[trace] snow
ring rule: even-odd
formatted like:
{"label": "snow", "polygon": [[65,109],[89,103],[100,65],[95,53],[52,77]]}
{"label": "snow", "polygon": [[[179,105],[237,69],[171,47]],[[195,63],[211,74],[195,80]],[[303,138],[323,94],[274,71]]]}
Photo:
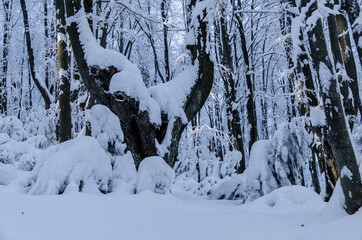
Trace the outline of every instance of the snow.
{"label": "snow", "polygon": [[148,89],[151,95],[151,96],[159,105],[162,112],[168,113],[169,117],[180,117],[184,124],[188,122],[187,118],[184,112],[183,107],[187,97],[195,83],[198,77],[198,69],[197,64],[188,67],[182,72],[173,79],[167,83],[159,84]]}
{"label": "snow", "polygon": [[352,180],[352,177],[353,175],[349,168],[346,166],[344,166],[341,171],[341,175],[342,179],[344,177],[350,178],[348,179]]}
{"label": "snow", "polygon": [[138,194],[139,193],[145,190],[150,190],[153,192],[162,194],[169,193],[172,185],[175,179],[175,174],[172,168],[160,157],[154,156],[155,157],[150,157],[143,159],[139,167],[138,174],[138,178],[136,190]]}
{"label": "snow", "polygon": [[29,180],[29,194],[41,195],[44,194],[56,194],[61,193],[64,191],[71,191],[81,189],[83,184],[88,190],[88,187],[94,189],[98,188],[103,191],[108,191],[108,184],[111,178],[111,160],[95,139],[90,137],[79,137],[79,138],[62,143],[51,147],[46,150],[41,158],[37,163],[32,173],[32,176]]}
{"label": "snow", "polygon": [[16,170],[12,165],[8,164],[4,164],[0,162],[0,185],[8,185],[16,178],[17,174]]}
{"label": "snow", "polygon": [[0,185],[0,196],[1,200],[0,209],[0,240],[21,240],[25,239],[48,240],[78,239],[97,240],[102,239],[157,240],[197,240],[202,239],[213,240],[226,239],[235,240],[240,238],[258,240],[272,239],[285,240],[321,240],[340,239],[359,240],[362,236],[362,230],[360,226],[362,219],[362,212],[349,216],[340,208],[324,203],[309,189],[289,187],[271,193],[250,204],[240,206],[237,202],[208,200],[181,192],[176,192],[169,195],[161,195],[146,191],[136,195],[117,192],[105,195],[94,193],[70,193],[54,196],[31,196],[18,193],[7,193],[1,190],[5,189]]}
{"label": "snow", "polygon": [[324,111],[320,106],[315,106],[317,107],[310,107],[310,116],[311,122],[313,126],[325,126],[326,122],[326,119]]}

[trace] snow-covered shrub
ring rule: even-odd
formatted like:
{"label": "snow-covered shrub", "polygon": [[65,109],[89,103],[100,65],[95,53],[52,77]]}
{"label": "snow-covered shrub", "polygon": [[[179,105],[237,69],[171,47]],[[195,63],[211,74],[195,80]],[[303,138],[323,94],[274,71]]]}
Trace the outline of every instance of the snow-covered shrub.
{"label": "snow-covered shrub", "polygon": [[6,164],[0,163],[0,185],[8,185],[16,178],[17,174],[15,169],[13,165],[9,164]]}
{"label": "snow-covered shrub", "polygon": [[[216,129],[212,128],[206,125],[200,127],[196,127],[191,130],[189,129],[184,133],[184,137],[180,144],[183,149],[178,156],[179,161],[175,164],[174,168],[177,176],[186,172],[188,177],[193,177],[196,181],[199,176],[201,181],[207,177],[222,178],[228,175],[229,176],[233,175],[236,171],[236,167],[241,160],[242,156],[240,152],[236,151],[229,151],[229,147],[233,145],[232,141],[228,135]],[[219,156],[216,156],[216,149],[215,143],[218,143],[220,148],[224,150],[225,155],[223,161],[221,161]],[[199,171],[195,170],[198,163]],[[197,142],[196,147],[195,146],[195,141]]]}
{"label": "snow-covered shrub", "polygon": [[241,152],[237,151],[231,151],[233,152],[228,152],[226,153],[224,161],[221,162],[220,175],[221,178],[223,178],[226,176],[231,176],[235,174],[236,172],[237,167],[239,164],[242,158],[242,156]]}
{"label": "snow-covered shrub", "polygon": [[194,188],[193,192],[197,195],[204,196],[209,195],[219,186],[221,181],[220,178],[211,177],[207,177],[201,181],[196,188]]}
{"label": "snow-covered shrub", "polygon": [[255,142],[251,151],[249,165],[242,175],[238,175],[223,183],[211,193],[211,198],[216,199],[239,199],[244,202],[251,201],[276,189],[283,186],[296,185],[301,185],[303,177],[303,169],[310,156],[310,145],[313,137],[305,130],[305,118],[298,118],[289,123],[280,125],[274,136],[271,140],[263,140]]}
{"label": "snow-covered shrub", "polygon": [[[50,109],[46,110],[39,108],[29,113],[29,114],[26,121],[27,123],[25,127],[25,130],[29,138],[30,137],[42,135],[47,139],[46,143],[49,145],[57,142],[56,137],[56,128],[58,119],[57,116],[57,111],[56,105],[52,104]],[[42,147],[46,147],[48,146],[44,146]]]}
{"label": "snow-covered shrub", "polygon": [[5,141],[1,141],[3,142],[0,146],[0,162],[6,164],[13,164],[17,165],[17,163],[21,157],[23,155],[31,152],[35,153],[39,150],[34,147],[26,142],[19,142],[11,139],[7,136],[6,135],[8,134],[0,134],[0,138],[4,140],[4,139],[8,139]]}
{"label": "snow-covered shrub", "polygon": [[22,155],[16,163],[16,167],[21,170],[25,171],[29,171],[33,170],[34,167],[37,161],[38,157],[33,153],[29,153]]}
{"label": "snow-covered shrub", "polygon": [[103,192],[107,192],[110,183],[112,172],[110,158],[95,139],[90,137],[81,137],[58,144],[46,149],[41,159],[37,162],[32,175],[29,180],[29,189],[28,193],[37,195],[48,194],[60,194],[66,191],[81,191],[85,189],[93,189],[97,188]]}
{"label": "snow-covered shrub", "polygon": [[142,160],[139,167],[138,172],[138,179],[136,187],[137,194],[147,189],[160,194],[165,194],[170,192],[171,186],[174,182],[175,178],[175,174],[173,170],[162,158],[158,156],[149,157]]}
{"label": "snow-covered shrub", "polygon": [[1,116],[0,119],[0,133],[5,133],[9,135],[11,139],[18,141],[22,141],[26,139],[26,135],[27,135],[24,130],[22,122],[17,118],[13,116],[9,116],[2,118]]}
{"label": "snow-covered shrub", "polygon": [[131,153],[128,151],[127,153],[122,156],[117,156],[114,161],[113,168],[113,179],[120,179],[128,183],[136,179],[137,177],[137,171],[134,162],[134,160]]}
{"label": "snow-covered shrub", "polygon": [[122,143],[124,139],[123,132],[120,125],[120,122],[117,116],[112,113],[106,106],[100,105],[96,105],[92,107],[89,117],[91,124],[91,131],[92,137],[96,138],[104,149],[109,152],[113,155],[123,155],[125,150],[126,146]]}
{"label": "snow-covered shrub", "polygon": [[44,149],[49,146],[48,140],[45,136],[41,135],[37,135],[35,136],[30,137],[25,141],[29,144],[35,147],[40,149]]}

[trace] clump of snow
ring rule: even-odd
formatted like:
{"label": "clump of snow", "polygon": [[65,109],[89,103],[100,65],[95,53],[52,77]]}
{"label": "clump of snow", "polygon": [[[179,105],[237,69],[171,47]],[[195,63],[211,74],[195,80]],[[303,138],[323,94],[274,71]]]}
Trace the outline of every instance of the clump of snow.
{"label": "clump of snow", "polygon": [[106,106],[100,105],[94,105],[91,110],[89,116],[91,124],[91,131],[92,137],[96,138],[101,146],[107,151],[112,154],[121,155],[123,154],[126,146],[122,143],[124,139],[123,131],[122,131],[118,117],[111,112]]}
{"label": "clump of snow", "polygon": [[6,133],[0,133],[0,145],[6,143],[10,141],[10,136]]}
{"label": "clump of snow", "polygon": [[198,77],[198,68],[196,63],[194,67],[194,65],[189,66],[182,72],[173,79],[167,83],[159,84],[148,89],[150,93],[152,98],[159,104],[161,111],[168,114],[169,118],[174,117],[180,117],[183,123],[187,123],[188,121],[183,109],[183,107],[187,97],[195,83]]}
{"label": "clump of snow", "polygon": [[268,194],[259,198],[254,201],[243,206],[245,208],[250,208],[254,211],[269,212],[269,211],[282,212],[309,211],[315,211],[319,210],[325,206],[325,204],[319,195],[313,191],[313,189],[308,188],[300,186],[287,186],[275,190]]}
{"label": "clump of snow", "polygon": [[349,168],[346,166],[345,165],[342,169],[340,174],[341,178],[346,177],[350,179],[351,181],[352,179],[352,177],[353,175]]}
{"label": "clump of snow", "polygon": [[62,143],[46,149],[40,161],[38,161],[33,171],[33,174],[29,180],[29,194],[39,195],[46,194],[58,194],[67,191],[67,187],[71,188],[71,190],[81,190],[86,187],[95,186],[102,192],[107,192],[112,173],[110,158],[108,156],[95,139],[90,137],[79,137],[79,138]]}
{"label": "clump of snow", "polygon": [[114,162],[113,169],[113,179],[120,179],[126,182],[127,183],[131,182],[137,179],[137,172],[131,152],[128,151],[127,153],[122,156],[117,156]]}
{"label": "clump of snow", "polygon": [[326,119],[324,111],[320,106],[315,106],[317,107],[310,107],[310,119],[313,126],[325,126],[326,122]]}
{"label": "clump of snow", "polygon": [[38,157],[35,153],[31,152],[29,153],[25,153],[27,154],[22,155],[16,163],[17,168],[24,171],[30,171],[34,168],[37,161]]}
{"label": "clump of snow", "polygon": [[175,180],[175,174],[173,170],[162,158],[158,156],[153,156],[155,157],[150,157],[143,159],[139,167],[138,172],[138,179],[136,187],[137,194],[147,189],[160,194],[165,194],[170,192],[171,186]]}
{"label": "clump of snow", "polygon": [[4,164],[0,162],[0,185],[8,185],[17,177],[17,173],[16,170],[13,165],[9,164]]}

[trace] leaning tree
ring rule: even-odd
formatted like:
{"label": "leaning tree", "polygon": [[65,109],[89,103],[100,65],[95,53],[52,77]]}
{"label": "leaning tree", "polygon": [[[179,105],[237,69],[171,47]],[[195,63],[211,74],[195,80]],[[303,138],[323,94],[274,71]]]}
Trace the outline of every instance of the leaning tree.
{"label": "leaning tree", "polygon": [[68,24],[67,28],[76,61],[83,81],[87,89],[94,97],[98,103],[106,106],[119,118],[128,148],[132,153],[136,166],[146,157],[158,155],[162,156],[169,165],[173,166],[177,156],[180,137],[187,123],[199,112],[209,95],[213,84],[214,66],[207,48],[208,36],[207,29],[208,25],[206,20],[207,12],[205,1],[191,0],[188,5],[190,26],[187,36],[187,49],[191,51],[192,64],[183,71],[180,75],[168,82],[147,89],[142,79],[140,71],[123,55],[117,52],[102,48],[96,41],[89,26],[82,0],[64,0]]}

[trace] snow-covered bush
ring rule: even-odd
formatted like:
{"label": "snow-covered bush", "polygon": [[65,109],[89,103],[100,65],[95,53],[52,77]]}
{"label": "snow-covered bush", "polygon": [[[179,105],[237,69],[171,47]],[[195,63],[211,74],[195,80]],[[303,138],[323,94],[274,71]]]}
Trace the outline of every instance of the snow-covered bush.
{"label": "snow-covered bush", "polygon": [[193,189],[193,193],[200,196],[204,196],[209,195],[219,186],[221,181],[220,178],[212,177],[206,177],[206,178],[202,180],[198,186]]}
{"label": "snow-covered bush", "polygon": [[28,193],[37,195],[48,194],[60,194],[69,191],[81,191],[98,189],[103,192],[109,191],[109,186],[112,175],[111,162],[109,157],[95,139],[90,137],[79,137],[79,138],[55,145],[47,149],[40,160],[36,164],[28,183],[29,189]]}
{"label": "snow-covered bush", "polygon": [[39,150],[34,147],[26,142],[19,142],[12,139],[6,134],[0,134],[0,140],[4,140],[0,142],[0,162],[6,164],[13,164],[17,167],[17,163],[21,157],[25,154],[32,152],[32,153],[36,154]]}
{"label": "snow-covered bush", "polygon": [[228,152],[226,153],[224,161],[221,162],[220,175],[221,178],[223,178],[226,176],[231,176],[235,174],[236,172],[237,167],[239,164],[242,158],[242,156],[241,152],[237,151],[231,151],[233,152]]}
{"label": "snow-covered bush", "polygon": [[17,118],[13,116],[9,116],[2,118],[1,116],[0,119],[0,133],[5,133],[9,135],[11,139],[18,141],[22,141],[26,139],[27,135],[23,128],[23,125],[21,121]]}
{"label": "snow-covered bush", "polygon": [[301,185],[303,178],[303,169],[310,156],[310,145],[313,137],[305,130],[305,118],[298,118],[289,123],[280,125],[274,136],[271,140],[263,140],[255,142],[251,151],[249,165],[242,175],[238,175],[223,183],[211,193],[211,198],[216,199],[239,199],[245,202],[251,201],[276,189],[283,186],[296,185]]}
{"label": "snow-covered bush", "polygon": [[28,171],[34,170],[33,169],[38,159],[38,156],[31,152],[32,153],[29,153],[22,155],[16,163],[16,167],[21,170]]}
{"label": "snow-covered bush", "polygon": [[174,182],[175,178],[175,174],[173,170],[162,158],[158,156],[149,157],[142,160],[139,167],[138,172],[138,179],[136,187],[137,194],[147,189],[160,194],[165,194],[170,192],[171,186]]}
{"label": "snow-covered bush", "polygon": [[[184,136],[183,140],[180,144],[183,148],[178,157],[179,161],[175,164],[174,168],[177,176],[186,173],[187,176],[197,180],[199,176],[201,181],[207,177],[220,178],[227,176],[231,176],[235,174],[237,165],[241,162],[242,156],[240,152],[236,151],[229,151],[229,147],[234,144],[228,135],[206,125],[199,127],[194,127],[191,131],[189,127]],[[217,143],[219,148],[222,149],[224,156],[222,162],[219,156],[216,156],[217,152],[215,143]],[[197,142],[196,147],[195,147],[195,141]],[[197,165],[199,169],[196,171]]]}
{"label": "snow-covered bush", "polygon": [[121,156],[113,156],[111,157],[113,162],[112,179],[112,191],[119,190],[123,191],[127,193],[134,193],[136,181],[137,181],[137,172],[132,155],[129,151],[127,153]]}
{"label": "snow-covered bush", "polygon": [[43,135],[48,141],[42,141],[43,144],[47,144],[44,148],[48,146],[57,142],[56,138],[56,134],[57,118],[57,111],[56,105],[52,104],[50,109],[46,110],[39,108],[29,113],[26,121],[25,130],[29,138],[30,137]]}

